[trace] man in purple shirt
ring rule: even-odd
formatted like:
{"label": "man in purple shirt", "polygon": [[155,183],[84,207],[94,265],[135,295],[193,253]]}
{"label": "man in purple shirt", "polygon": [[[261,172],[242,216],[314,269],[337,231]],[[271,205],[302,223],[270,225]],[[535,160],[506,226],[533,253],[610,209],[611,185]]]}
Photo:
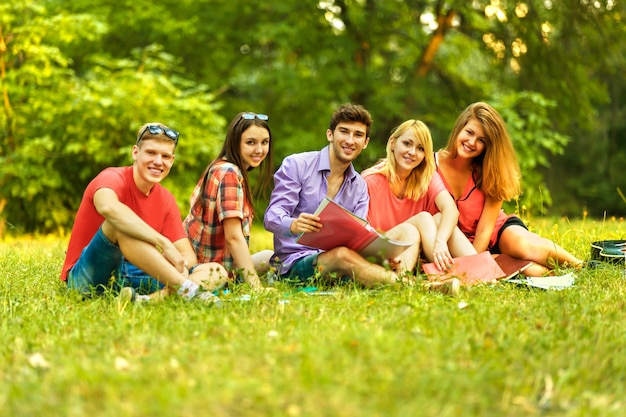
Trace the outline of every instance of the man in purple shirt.
{"label": "man in purple shirt", "polygon": [[280,263],[279,273],[281,277],[295,278],[305,281],[319,273],[328,279],[340,279],[346,275],[367,286],[401,282],[396,273],[381,266],[369,262],[356,252],[345,247],[338,247],[328,251],[322,251],[298,244],[295,240],[299,234],[317,231],[322,227],[319,217],[312,214],[324,198],[328,197],[360,217],[366,218],[369,199],[366,183],[351,164],[368,144],[372,120],[368,111],[360,105],[344,104],[333,113],[326,135],[329,145],[320,150],[292,155],[284,159],[274,178],[275,185],[264,219],[265,228],[274,234],[274,249]]}

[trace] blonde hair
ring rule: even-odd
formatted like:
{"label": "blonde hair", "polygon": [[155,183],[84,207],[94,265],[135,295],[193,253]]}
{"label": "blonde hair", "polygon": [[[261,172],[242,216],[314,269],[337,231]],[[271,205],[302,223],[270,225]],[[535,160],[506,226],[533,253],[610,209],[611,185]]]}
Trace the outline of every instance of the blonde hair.
{"label": "blonde hair", "polygon": [[485,150],[480,156],[473,158],[472,164],[477,175],[476,180],[477,187],[489,198],[500,201],[507,201],[518,197],[521,192],[521,173],[518,160],[510,137],[507,131],[504,121],[498,112],[488,104],[483,102],[477,102],[468,106],[458,118],[448,140],[446,147],[442,152],[443,158],[455,158],[457,154],[457,137],[470,120],[475,120],[481,124],[485,137]]}
{"label": "blonde hair", "polygon": [[425,155],[424,160],[416,167],[411,172],[406,180],[406,186],[404,192],[404,196],[413,200],[417,200],[426,194],[431,180],[435,171],[435,163],[433,153],[433,141],[428,127],[422,122],[418,120],[410,119],[401,124],[393,130],[387,142],[386,149],[386,158],[381,160],[366,173],[379,173],[385,176],[390,184],[392,190],[401,190],[402,186],[401,181],[396,170],[396,160],[393,154],[392,145],[396,140],[410,130],[411,130],[417,143],[423,146]]}

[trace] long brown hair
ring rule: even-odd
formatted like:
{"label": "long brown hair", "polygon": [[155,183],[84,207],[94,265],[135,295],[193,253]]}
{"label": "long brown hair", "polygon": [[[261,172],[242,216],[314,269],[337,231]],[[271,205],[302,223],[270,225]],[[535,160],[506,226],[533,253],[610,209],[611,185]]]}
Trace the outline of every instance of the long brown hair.
{"label": "long brown hair", "polygon": [[484,152],[472,160],[477,186],[485,195],[494,200],[507,201],[518,197],[521,192],[521,173],[518,160],[504,121],[498,112],[488,104],[483,102],[476,102],[467,107],[458,118],[448,140],[446,147],[442,152],[442,158],[457,158],[457,139],[460,133],[470,120],[476,120],[481,124],[485,137],[485,145]]}
{"label": "long brown hair", "polygon": [[[216,158],[207,166],[202,175],[203,181],[201,188],[196,201],[200,202],[205,191],[208,178],[208,174],[213,165],[218,161],[225,160],[238,166],[242,174],[244,181],[243,186],[246,198],[249,202],[254,214],[255,212],[252,195],[258,196],[269,188],[273,174],[273,143],[271,131],[267,121],[257,117],[251,118],[243,118],[244,114],[255,114],[248,112],[240,112],[231,121],[221,150]],[[258,126],[267,130],[269,135],[269,147],[267,156],[261,163],[259,167],[260,171],[259,181],[253,193],[250,188],[247,171],[253,169],[250,167],[246,171],[244,162],[241,152],[241,145],[242,135],[247,129],[254,125]]]}

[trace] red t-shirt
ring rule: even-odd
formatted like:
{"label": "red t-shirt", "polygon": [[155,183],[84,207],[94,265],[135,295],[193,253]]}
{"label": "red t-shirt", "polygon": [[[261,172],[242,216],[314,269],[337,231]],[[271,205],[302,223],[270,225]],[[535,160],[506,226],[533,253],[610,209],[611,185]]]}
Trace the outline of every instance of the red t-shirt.
{"label": "red t-shirt", "polygon": [[426,211],[432,214],[436,214],[439,210],[435,203],[436,199],[440,192],[445,192],[446,188],[438,174],[434,174],[431,180],[426,194],[416,201],[408,198],[399,198],[392,192],[387,179],[382,173],[368,173],[366,170],[363,175],[368,187],[368,191],[370,198],[369,202],[368,219],[369,223],[376,229],[380,231],[386,231],[410,218],[419,212]]}
{"label": "red t-shirt", "polygon": [[173,195],[166,189],[159,184],[154,185],[149,195],[143,194],[136,186],[133,177],[133,166],[108,168],[97,175],[88,185],[83,195],[75,220],[61,274],[61,279],[66,281],[68,271],[72,268],[79,258],[83,250],[89,243],[105,219],[97,212],[93,200],[95,192],[101,188],[109,188],[115,192],[120,202],[126,205],[150,226],[173,242],[187,237],[182,226],[181,215]]}

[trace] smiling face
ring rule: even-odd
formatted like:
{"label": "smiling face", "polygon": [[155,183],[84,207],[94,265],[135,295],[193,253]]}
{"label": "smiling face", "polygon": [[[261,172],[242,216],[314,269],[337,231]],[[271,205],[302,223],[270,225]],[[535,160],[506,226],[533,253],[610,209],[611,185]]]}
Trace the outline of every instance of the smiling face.
{"label": "smiling face", "polygon": [[268,130],[262,127],[256,125],[252,125],[241,134],[240,150],[241,156],[244,163],[244,169],[248,170],[248,169],[258,167],[268,154],[270,145],[270,136]]}
{"label": "smiling face", "polygon": [[174,154],[175,144],[172,140],[144,139],[137,145],[133,146],[132,155],[134,162],[134,176],[135,182],[139,189],[147,195],[152,187],[156,184],[160,183],[169,173],[173,164],[175,156]]}
{"label": "smiling face", "polygon": [[466,125],[461,130],[457,136],[456,141],[456,146],[459,157],[466,158],[474,158],[480,156],[485,151],[486,145],[486,137],[481,123],[475,119],[470,119]]}
{"label": "smiling face", "polygon": [[397,174],[403,177],[407,176],[411,171],[417,167],[424,161],[425,155],[425,151],[424,147],[416,138],[413,129],[407,131],[399,137],[391,139],[391,149],[393,153],[395,161],[395,167]]}
{"label": "smiling face", "polygon": [[369,137],[367,137],[367,128],[365,124],[360,122],[341,122],[336,126],[334,130],[327,129],[327,138],[330,143],[330,152],[331,162],[336,161],[342,164],[348,164],[354,161],[366,146],[369,142]]}

